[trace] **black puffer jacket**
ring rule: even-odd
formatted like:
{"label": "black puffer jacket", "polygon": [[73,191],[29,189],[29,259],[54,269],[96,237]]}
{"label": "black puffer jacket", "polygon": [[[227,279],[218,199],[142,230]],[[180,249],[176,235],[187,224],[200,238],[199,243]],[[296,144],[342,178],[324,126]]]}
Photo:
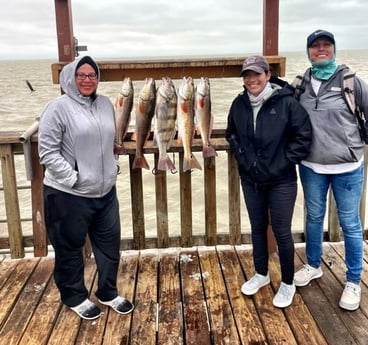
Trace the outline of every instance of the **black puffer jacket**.
{"label": "black puffer jacket", "polygon": [[242,178],[260,185],[264,185],[296,180],[296,170],[295,165],[308,156],[312,139],[312,129],[308,114],[305,110],[293,97],[293,90],[288,87],[281,88],[272,84],[275,89],[271,97],[267,99],[260,109],[256,121],[256,132],[254,132],[253,119],[253,111],[246,91],[240,94],[234,99],[229,112],[226,133],[226,137],[231,149],[235,154],[238,163],[239,173]]}

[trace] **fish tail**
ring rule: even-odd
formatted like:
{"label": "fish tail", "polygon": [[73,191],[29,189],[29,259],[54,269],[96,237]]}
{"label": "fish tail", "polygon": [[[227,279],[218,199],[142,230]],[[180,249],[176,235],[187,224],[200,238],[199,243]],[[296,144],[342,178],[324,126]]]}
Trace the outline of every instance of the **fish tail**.
{"label": "fish tail", "polygon": [[145,155],[138,156],[136,155],[133,162],[133,169],[143,168],[148,170],[150,169],[149,165],[144,156]]}
{"label": "fish tail", "polygon": [[209,145],[205,147],[203,147],[203,151],[202,152],[203,158],[213,157],[217,156],[217,153],[213,146]]}
{"label": "fish tail", "polygon": [[200,164],[196,158],[192,153],[190,156],[184,157],[183,164],[183,172],[194,169],[197,169],[202,170],[202,168]]}
{"label": "fish tail", "polygon": [[119,144],[115,143],[114,146],[114,154],[127,154],[126,148],[124,147],[123,143]]}
{"label": "fish tail", "polygon": [[167,170],[175,170],[175,166],[171,160],[168,156],[164,156],[166,157],[160,157],[158,163],[158,170],[166,171]]}

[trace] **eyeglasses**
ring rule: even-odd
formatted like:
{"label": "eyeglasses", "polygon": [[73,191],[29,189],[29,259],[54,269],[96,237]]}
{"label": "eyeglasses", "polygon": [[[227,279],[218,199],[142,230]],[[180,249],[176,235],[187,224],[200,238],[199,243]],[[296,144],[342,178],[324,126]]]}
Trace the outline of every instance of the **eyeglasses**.
{"label": "eyeglasses", "polygon": [[97,78],[97,74],[95,73],[91,73],[87,74],[83,73],[77,73],[74,75],[78,78],[76,79],[84,80],[88,77],[91,80],[96,80]]}

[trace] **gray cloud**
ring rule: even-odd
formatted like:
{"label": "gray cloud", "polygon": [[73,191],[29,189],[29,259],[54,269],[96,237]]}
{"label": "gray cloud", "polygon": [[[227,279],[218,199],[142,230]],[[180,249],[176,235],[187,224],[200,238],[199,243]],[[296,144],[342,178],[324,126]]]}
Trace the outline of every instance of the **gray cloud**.
{"label": "gray cloud", "polygon": [[[211,55],[262,53],[262,35],[263,1],[245,0],[222,1],[216,0],[206,0],[198,1],[188,0],[180,2],[163,0],[148,1],[144,0],[107,0],[103,1],[72,0],[73,30],[81,45],[87,45],[89,54],[97,58],[114,58],[138,56]],[[280,0],[279,48],[280,52],[305,50],[305,38],[312,31],[318,28],[323,28],[331,31],[336,35],[338,49],[367,49],[368,37],[366,18],[368,7],[366,0],[354,0],[339,2],[332,0]],[[0,59],[58,58],[54,1],[34,0],[13,0],[3,3],[0,15]]]}

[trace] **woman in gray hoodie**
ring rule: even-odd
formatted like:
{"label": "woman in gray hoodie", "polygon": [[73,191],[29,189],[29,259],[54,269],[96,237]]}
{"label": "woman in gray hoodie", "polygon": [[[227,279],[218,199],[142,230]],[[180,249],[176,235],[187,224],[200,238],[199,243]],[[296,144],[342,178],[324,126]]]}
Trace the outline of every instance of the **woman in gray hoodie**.
{"label": "woman in gray hoodie", "polygon": [[39,150],[40,162],[45,166],[44,189],[45,222],[49,239],[55,251],[55,259],[54,278],[60,292],[62,302],[84,319],[96,319],[102,314],[100,308],[88,298],[88,292],[84,283],[84,272],[83,249],[87,235],[89,235],[98,271],[98,287],[95,293],[100,303],[107,305],[119,313],[126,314],[132,311],[134,307],[130,301],[118,295],[116,283],[120,256],[120,227],[119,208],[115,185],[119,167],[113,152],[115,135],[115,118],[113,106],[109,98],[96,93],[100,75],[98,65],[91,57],[85,56],[66,65],[61,71],[60,80],[63,95],[51,101],[45,108],[40,118],[39,135]]}

